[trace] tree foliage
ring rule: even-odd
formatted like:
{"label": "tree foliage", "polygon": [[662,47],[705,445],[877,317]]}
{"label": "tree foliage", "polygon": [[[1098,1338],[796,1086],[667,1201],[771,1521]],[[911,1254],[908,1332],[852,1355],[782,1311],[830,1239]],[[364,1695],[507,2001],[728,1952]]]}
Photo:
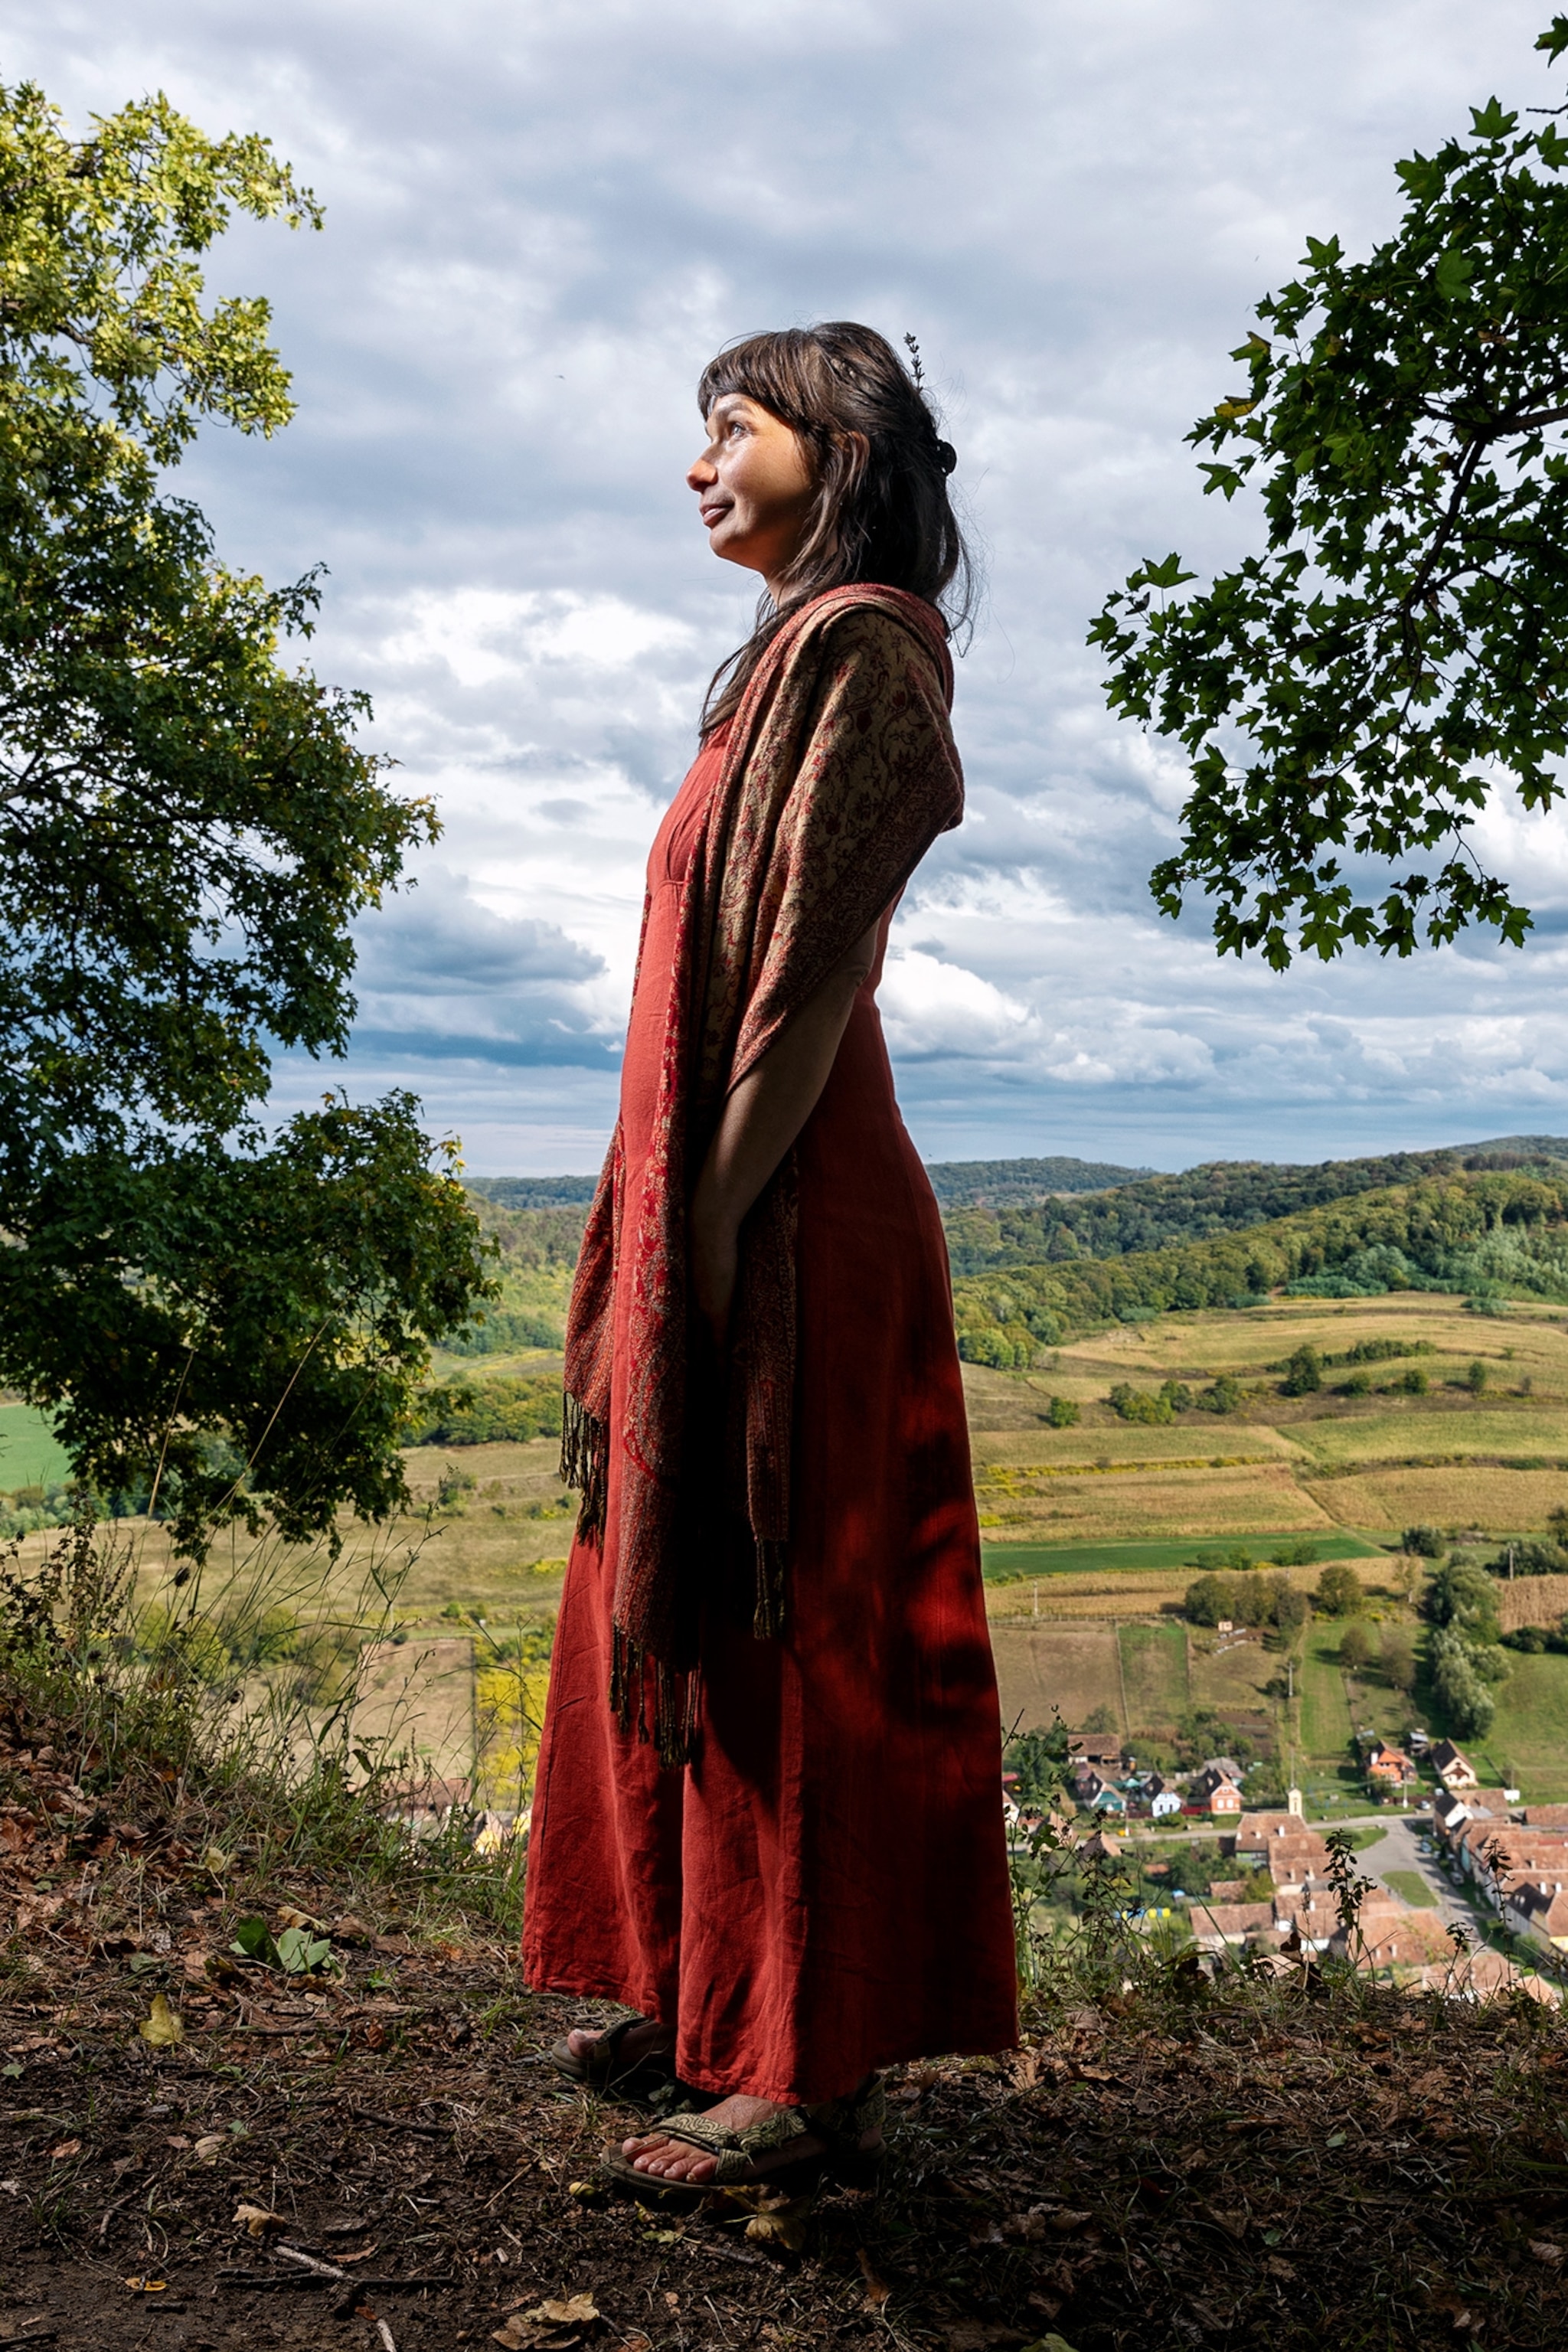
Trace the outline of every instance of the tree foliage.
{"label": "tree foliage", "polygon": [[283,658],[285,641],[310,635],[318,576],[276,590],[223,567],[204,515],[163,483],[205,419],[267,436],[289,421],[292,402],[262,299],[205,300],[199,257],[236,213],[318,226],[319,209],[260,137],[206,138],[160,98],[126,108],[73,141],[38,89],[0,89],[0,1378],[52,1410],[84,1473],[111,1483],[158,1463],[193,1543],[204,1515],[268,1497],[291,1532],[327,1528],[340,1502],[379,1512],[401,1495],[395,1435],[433,1338],[468,1314],[488,1287],[477,1232],[454,1177],[434,1172],[410,1097],[363,1112],[332,1101],[267,1139],[261,1119],[275,1045],[341,1053],[353,1014],[351,923],[396,881],[407,846],[435,831],[429,807],[396,798],[354,736],[369,705]]}
{"label": "tree foliage", "polygon": [[[1231,499],[1246,484],[1261,496],[1268,546],[1184,602],[1171,594],[1194,577],[1174,555],[1143,563],[1109,601],[1089,633],[1111,660],[1110,707],[1180,743],[1192,765],[1180,849],[1152,877],[1157,903],[1174,916],[1190,890],[1209,898],[1220,952],[1258,949],[1276,969],[1308,949],[1327,960],[1348,941],[1405,955],[1481,922],[1517,945],[1531,925],[1529,911],[1476,857],[1473,826],[1505,776],[1532,811],[1556,803],[1568,744],[1568,358],[1562,295],[1568,257],[1568,140],[1553,120],[1531,129],[1495,99],[1472,112],[1470,131],[1396,166],[1405,202],[1398,230],[1364,261],[1349,260],[1337,237],[1310,238],[1299,277],[1258,305],[1258,325],[1232,354],[1247,373],[1187,437],[1207,451],[1205,491]],[[1568,17],[1558,16],[1538,45],[1553,61],[1568,45]]]}
{"label": "tree foliage", "polygon": [[961,1351],[971,1361],[1031,1361],[1038,1347],[1118,1318],[1131,1321],[1163,1310],[1257,1305],[1277,1286],[1292,1295],[1373,1296],[1397,1289],[1465,1292],[1478,1299],[1512,1293],[1568,1300],[1568,1172],[1545,1176],[1519,1171],[1458,1173],[1365,1194],[1211,1240],[1123,1256],[1042,1264],[956,1279],[953,1293]]}

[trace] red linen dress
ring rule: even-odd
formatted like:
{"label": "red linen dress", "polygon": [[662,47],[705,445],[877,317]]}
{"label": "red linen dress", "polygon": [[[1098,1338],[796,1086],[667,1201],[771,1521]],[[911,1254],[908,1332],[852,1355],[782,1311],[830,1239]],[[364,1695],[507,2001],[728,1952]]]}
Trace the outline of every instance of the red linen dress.
{"label": "red linen dress", "polygon": [[[800,1322],[795,1511],[783,1638],[762,1642],[715,1610],[704,1626],[701,1717],[694,1759],[683,1771],[660,1768],[654,1747],[617,1729],[608,1703],[626,1298],[616,1296],[605,1544],[574,1544],[556,1635],[530,1840],[523,1964],[533,1986],[616,2000],[676,2027],[679,2076],[704,2091],[805,2104],[846,2094],[873,2068],[928,2054],[993,2053],[1016,2042],[1014,1945],[1002,1811],[1000,1730],[943,1235],[930,1183],[899,1114],[876,1002],[889,918],[874,969],[857,997],[829,1080],[798,1141]],[[722,748],[714,740],[700,754],[662,823],[649,860],[647,922],[624,1064],[621,1103],[627,1202],[638,1199],[652,1126],[679,893]]]}

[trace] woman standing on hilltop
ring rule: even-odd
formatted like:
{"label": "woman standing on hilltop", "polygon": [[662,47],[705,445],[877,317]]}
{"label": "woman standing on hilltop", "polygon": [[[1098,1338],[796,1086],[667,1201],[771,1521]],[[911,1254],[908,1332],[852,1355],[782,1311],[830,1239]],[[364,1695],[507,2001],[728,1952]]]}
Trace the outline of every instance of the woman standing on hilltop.
{"label": "woman standing on hilltop", "polygon": [[700,752],[654,842],[616,1135],[589,1219],[568,1322],[566,1475],[584,1496],[563,1596],[533,1808],[523,1960],[534,1986],[619,2001],[638,2014],[605,2032],[573,2032],[552,2054],[573,2078],[604,2087],[675,2078],[719,2103],[626,2141],[608,2167],[643,2190],[811,2175],[881,2147],[879,2067],[926,2054],[994,2052],[1016,2042],[1015,1969],[1000,1786],[1001,1742],[943,1237],[934,1197],[899,1114],[874,995],[897,899],[934,837],[960,823],[963,786],[948,720],[953,675],[938,601],[967,567],[946,484],[954,461],[912,376],[879,334],[835,324],[752,337],[711,362],[698,391],[709,444],[688,474],[713,552],[763,576],[757,627],[710,688]]}

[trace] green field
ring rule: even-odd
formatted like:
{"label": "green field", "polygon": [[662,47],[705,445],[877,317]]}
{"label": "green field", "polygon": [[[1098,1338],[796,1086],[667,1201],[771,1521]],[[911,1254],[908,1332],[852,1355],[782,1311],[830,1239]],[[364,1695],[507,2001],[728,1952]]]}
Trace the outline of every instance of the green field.
{"label": "green field", "polygon": [[1510,1655],[1509,1679],[1497,1689],[1497,1709],[1491,1729],[1479,1747],[1478,1767],[1523,1789],[1527,1800],[1542,1802],[1568,1801],[1568,1655]]}
{"label": "green field", "polygon": [[1383,1874],[1384,1883],[1415,1908],[1436,1908],[1437,1897],[1418,1872],[1391,1870]]}
{"label": "green field", "polygon": [[1267,1562],[1271,1552],[1307,1541],[1312,1544],[1316,1559],[1383,1559],[1384,1549],[1363,1538],[1336,1530],[1325,1535],[1308,1535],[1296,1528],[1268,1535],[1121,1543],[1046,1545],[983,1545],[984,1573],[987,1582],[1007,1582],[1028,1577],[1109,1570],[1199,1570],[1197,1554],[1245,1550],[1254,1564]]}
{"label": "green field", "polygon": [[1305,1750],[1313,1757],[1329,1758],[1347,1752],[1352,1728],[1342,1675],[1336,1656],[1342,1629],[1333,1623],[1309,1628],[1300,1675],[1301,1739]]}
{"label": "green field", "polygon": [[0,1405],[0,1491],[10,1493],[19,1486],[65,1480],[70,1473],[69,1458],[56,1438],[48,1418],[21,1402]]}

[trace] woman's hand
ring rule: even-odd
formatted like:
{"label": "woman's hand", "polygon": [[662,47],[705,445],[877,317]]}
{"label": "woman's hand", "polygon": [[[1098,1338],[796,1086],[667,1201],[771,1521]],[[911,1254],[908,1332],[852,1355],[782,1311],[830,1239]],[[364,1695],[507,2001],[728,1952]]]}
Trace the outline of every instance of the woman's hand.
{"label": "woman's hand", "polygon": [[738,1223],[715,1202],[704,1199],[700,1183],[690,1216],[690,1273],[696,1305],[711,1335],[717,1357],[722,1361],[738,1270]]}

